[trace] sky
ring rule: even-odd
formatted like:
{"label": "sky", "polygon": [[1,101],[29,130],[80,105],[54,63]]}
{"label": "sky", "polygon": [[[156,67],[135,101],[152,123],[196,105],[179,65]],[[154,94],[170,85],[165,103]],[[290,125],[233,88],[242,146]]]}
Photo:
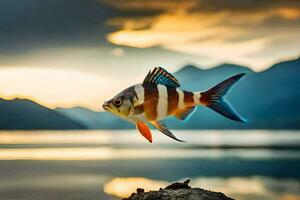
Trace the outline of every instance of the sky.
{"label": "sky", "polygon": [[0,97],[10,99],[17,97],[31,99],[50,108],[63,107],[83,106],[95,110],[101,109],[102,102],[124,88],[124,86],[140,82],[149,70],[156,66],[162,66],[173,72],[187,64],[192,63],[202,68],[210,68],[225,62],[244,65],[256,71],[262,71],[278,61],[298,57],[300,50],[300,0],[263,0],[259,1],[247,0],[242,1],[234,0],[166,0],[162,1],[154,0],[36,0],[21,1],[17,0],[0,0]]}

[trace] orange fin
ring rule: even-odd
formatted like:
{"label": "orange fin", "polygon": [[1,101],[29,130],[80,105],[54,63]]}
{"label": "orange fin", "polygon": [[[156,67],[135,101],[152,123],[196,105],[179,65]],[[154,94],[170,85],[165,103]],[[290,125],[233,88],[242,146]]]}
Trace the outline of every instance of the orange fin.
{"label": "orange fin", "polygon": [[180,120],[188,120],[196,110],[197,107],[195,106],[191,106],[193,107],[189,107],[176,111],[174,115],[174,116]]}
{"label": "orange fin", "polygon": [[141,122],[137,122],[136,125],[137,128],[142,135],[151,143],[152,143],[152,135],[149,128],[145,123]]}

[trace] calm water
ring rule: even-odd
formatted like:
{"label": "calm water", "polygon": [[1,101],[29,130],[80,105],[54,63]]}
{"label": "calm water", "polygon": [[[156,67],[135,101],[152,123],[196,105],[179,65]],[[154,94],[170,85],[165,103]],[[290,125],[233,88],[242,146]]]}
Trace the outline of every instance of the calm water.
{"label": "calm water", "polygon": [[244,200],[253,199],[266,199],[291,200],[300,199],[300,131],[183,131],[175,130],[176,135],[180,138],[186,140],[186,144],[176,142],[154,131],[154,144],[150,144],[135,131],[56,131],[0,132],[0,200],[20,199],[24,200],[51,199],[87,199],[116,199],[127,196],[138,187],[142,187],[148,190],[158,189],[176,180],[190,178],[192,186],[223,192],[231,197]]}

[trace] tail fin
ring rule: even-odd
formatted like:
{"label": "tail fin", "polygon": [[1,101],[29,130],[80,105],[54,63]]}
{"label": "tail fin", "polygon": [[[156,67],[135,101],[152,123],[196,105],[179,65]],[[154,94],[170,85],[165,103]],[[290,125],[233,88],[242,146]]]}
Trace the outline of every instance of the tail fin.
{"label": "tail fin", "polygon": [[245,120],[238,116],[238,115],[230,105],[230,104],[223,99],[223,98],[227,93],[231,87],[232,86],[241,78],[246,74],[244,73],[240,73],[242,74],[239,74],[229,78],[222,82],[205,92],[202,92],[201,95],[200,99],[200,103],[208,107],[224,116],[228,118],[236,121],[245,122]]}

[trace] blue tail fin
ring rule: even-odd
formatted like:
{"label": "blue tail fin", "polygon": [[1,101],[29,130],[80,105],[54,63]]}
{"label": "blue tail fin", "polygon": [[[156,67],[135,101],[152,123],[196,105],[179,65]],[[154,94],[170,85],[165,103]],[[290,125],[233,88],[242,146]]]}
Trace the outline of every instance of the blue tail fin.
{"label": "blue tail fin", "polygon": [[204,105],[219,113],[224,116],[228,118],[236,121],[245,122],[245,120],[240,117],[234,110],[230,105],[230,104],[223,99],[223,98],[227,93],[231,87],[232,86],[241,78],[246,74],[242,73],[240,74],[239,74],[229,78],[222,82],[205,92],[201,93],[201,95],[200,102]]}

